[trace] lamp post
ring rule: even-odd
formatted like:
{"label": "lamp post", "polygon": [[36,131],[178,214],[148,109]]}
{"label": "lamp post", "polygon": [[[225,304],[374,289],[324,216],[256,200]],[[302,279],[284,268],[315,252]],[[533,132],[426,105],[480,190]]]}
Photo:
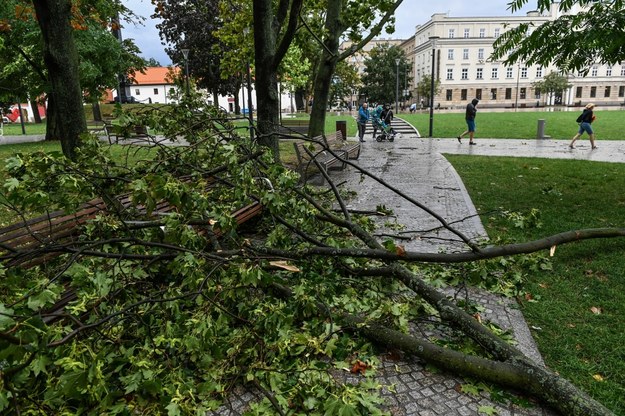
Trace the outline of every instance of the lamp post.
{"label": "lamp post", "polygon": [[517,79],[516,86],[515,105],[515,112],[517,112],[518,105],[519,91],[520,70],[520,64],[517,64]]}
{"label": "lamp post", "polygon": [[[250,137],[252,141],[254,140],[253,117],[253,108],[251,88],[251,71],[249,58],[246,53],[246,61],[247,83],[248,105],[248,115],[249,121]],[[243,28],[244,38],[248,38],[247,37],[249,33],[249,28]]]}
{"label": "lamp post", "polygon": [[190,50],[191,49],[185,48],[181,50],[185,61],[185,75],[186,91],[187,99],[190,95],[189,80],[188,57]]}
{"label": "lamp post", "polygon": [[395,60],[396,64],[396,87],[395,106],[395,112],[397,115],[398,111],[398,107],[399,91],[399,68],[400,58],[396,58]]}
{"label": "lamp post", "polygon": [[433,137],[433,116],[434,100],[435,78],[436,42],[441,37],[437,36],[430,36],[429,39],[432,44],[432,70],[431,75],[430,98],[430,104],[429,127],[429,138]]}

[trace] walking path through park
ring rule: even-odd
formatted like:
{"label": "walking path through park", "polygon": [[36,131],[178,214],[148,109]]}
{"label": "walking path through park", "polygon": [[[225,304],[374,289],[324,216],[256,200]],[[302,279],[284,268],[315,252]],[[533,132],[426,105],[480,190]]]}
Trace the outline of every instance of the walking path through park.
{"label": "walking path through park", "polygon": [[[377,142],[372,138],[370,125],[357,164],[430,209],[467,236],[479,239],[487,236],[464,185],[453,168],[441,154],[447,153],[475,155],[555,158],[625,163],[625,141],[597,141],[598,149],[591,151],[589,141],[578,141],[577,149],[568,149],[568,140],[544,140],[476,139],[477,146],[469,146],[467,139],[461,144],[455,139],[434,139],[420,138],[418,132],[401,134],[392,142]],[[523,408],[510,403],[497,403],[490,400],[488,394],[483,392],[476,395],[463,392],[463,386],[471,386],[470,382],[458,377],[430,369],[417,359],[381,355],[376,380],[387,387],[383,392],[389,412],[395,416],[478,415],[480,408],[490,411],[494,408],[499,416],[541,416],[554,414],[540,407]],[[392,210],[403,227],[389,229],[388,234],[397,235],[400,231],[413,238],[402,243],[407,249],[429,252],[467,250],[452,234],[439,229],[440,224],[423,210],[407,202],[369,178],[356,173],[351,166],[342,171],[331,172],[331,177],[344,187],[358,191],[357,196],[349,203],[352,209],[373,211],[381,204]],[[471,290],[468,295],[483,306],[482,318],[494,321],[502,328],[511,330],[521,350],[537,362],[542,361],[523,317],[513,300],[487,293]],[[251,401],[263,399],[260,393],[241,388],[229,397],[228,403],[212,414],[222,416],[241,415]],[[0,144],[41,140],[41,136],[0,136]],[[345,382],[357,382],[358,377],[345,372]]]}

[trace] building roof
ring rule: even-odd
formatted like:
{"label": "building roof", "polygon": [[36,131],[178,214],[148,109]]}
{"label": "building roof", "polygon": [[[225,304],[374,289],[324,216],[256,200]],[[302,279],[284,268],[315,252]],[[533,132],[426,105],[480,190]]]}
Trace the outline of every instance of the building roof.
{"label": "building roof", "polygon": [[169,80],[168,74],[170,73],[170,70],[177,74],[181,69],[178,67],[149,67],[144,70],[144,73],[140,72],[136,72],[134,77],[135,81],[134,85],[169,85],[173,83]]}

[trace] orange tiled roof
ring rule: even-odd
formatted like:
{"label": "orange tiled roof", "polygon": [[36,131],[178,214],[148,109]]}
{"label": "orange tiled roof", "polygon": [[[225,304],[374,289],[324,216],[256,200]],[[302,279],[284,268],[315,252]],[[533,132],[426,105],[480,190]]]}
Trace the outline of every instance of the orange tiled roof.
{"label": "orange tiled roof", "polygon": [[[136,81],[134,85],[157,85],[170,84],[171,82],[166,81],[167,76],[171,67],[149,67],[144,70],[145,73],[140,72],[136,72],[134,77]],[[180,67],[173,67],[173,71],[176,73],[180,71]]]}

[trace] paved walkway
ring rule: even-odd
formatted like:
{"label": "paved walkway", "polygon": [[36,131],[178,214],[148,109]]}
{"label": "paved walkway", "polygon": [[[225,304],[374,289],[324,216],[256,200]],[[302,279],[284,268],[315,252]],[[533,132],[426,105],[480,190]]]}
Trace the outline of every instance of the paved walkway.
{"label": "paved walkway", "polygon": [[[461,145],[454,139],[424,139],[415,134],[400,135],[395,142],[375,142],[368,131],[357,164],[438,214],[464,234],[474,239],[486,238],[486,233],[464,186],[453,168],[441,154],[447,153],[477,155],[556,158],[625,163],[625,141],[597,141],[598,150],[590,150],[589,141],[578,141],[577,149],[568,149],[568,140],[526,140],[476,139],[477,146],[469,146],[466,139]],[[429,371],[421,361],[414,359],[396,359],[385,355],[380,357],[381,363],[377,378],[380,383],[392,387],[384,390],[383,394],[387,401],[387,409],[395,416],[478,415],[480,406],[490,406],[496,409],[498,415],[523,416],[554,415],[550,411],[537,407],[526,409],[510,404],[503,404],[490,401],[487,394],[475,396],[460,392],[460,387],[466,382],[461,378],[443,373]],[[402,233],[410,239],[401,242],[407,249],[429,252],[467,250],[466,246],[447,230],[441,230],[439,222],[423,210],[408,202],[371,179],[354,173],[351,167],[343,171],[332,173],[333,180],[359,192],[350,203],[350,209],[375,210],[378,205],[384,205],[396,214],[396,221],[404,226]],[[520,348],[527,356],[542,364],[542,360],[523,317],[514,301],[487,293],[470,291],[470,297],[485,307],[484,319],[491,319],[504,329],[511,329]],[[227,416],[241,415],[250,401],[260,399],[257,393],[240,388],[221,409],[213,414]],[[0,144],[26,140],[19,136],[15,139],[6,137],[0,138]],[[356,382],[357,378],[347,375],[344,382]],[[385,230],[390,234],[399,234],[395,227]]]}

